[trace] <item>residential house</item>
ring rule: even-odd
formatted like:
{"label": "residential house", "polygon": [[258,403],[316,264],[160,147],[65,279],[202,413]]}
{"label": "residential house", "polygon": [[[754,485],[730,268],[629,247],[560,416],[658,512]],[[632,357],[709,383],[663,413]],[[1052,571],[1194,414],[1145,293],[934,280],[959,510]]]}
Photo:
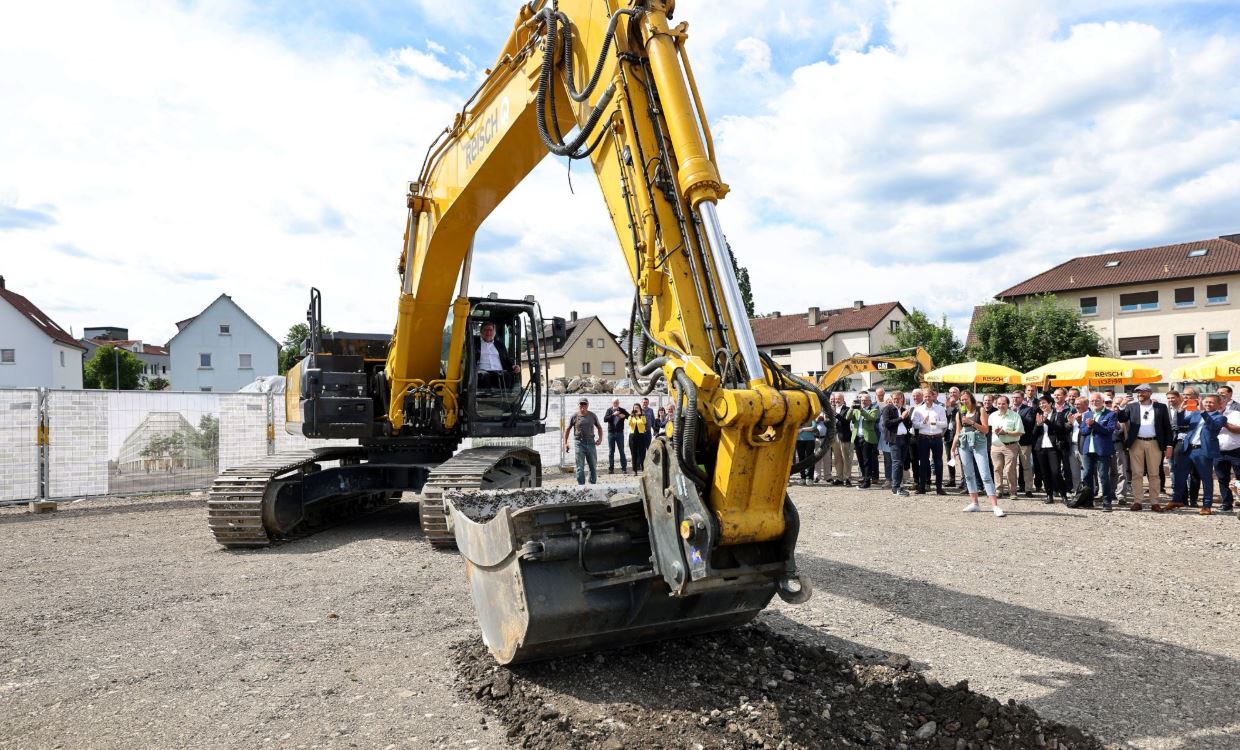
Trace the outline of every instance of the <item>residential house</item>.
{"label": "residential house", "polygon": [[86,349],[85,361],[90,361],[95,355],[95,351],[102,346],[113,346],[130,352],[143,362],[143,369],[140,375],[140,383],[143,388],[152,380],[159,377],[169,381],[170,361],[167,348],[144,343],[140,340],[129,339],[128,328],[108,326],[106,327],[88,327],[84,329],[84,337],[79,341]]}
{"label": "residential house", "polygon": [[226,294],[222,294],[198,315],[178,322],[178,332],[167,342],[172,389],[179,391],[212,391],[235,392],[258,377],[277,374],[279,343]]}
{"label": "residential house", "polygon": [[81,389],[83,385],[83,370],[82,359],[84,347],[47,315],[25,297],[6,288],[4,277],[0,275],[0,387],[43,387],[61,389]]}
{"label": "residential house", "polygon": [[617,343],[616,338],[596,316],[578,317],[577,311],[572,311],[562,335],[558,335],[550,325],[544,328],[543,347],[548,361],[547,374],[549,378],[587,376],[617,379],[626,377],[626,354]]}
{"label": "residential house", "polygon": [[[778,364],[796,375],[820,376],[838,361],[857,354],[874,354],[895,348],[894,335],[908,314],[899,301],[868,305],[858,299],[851,307],[831,309],[809,307],[807,313],[786,315],[776,312],[750,320],[757,346]],[[841,386],[848,390],[868,389],[882,383],[882,375],[877,373],[860,373],[853,376]]]}
{"label": "residential house", "polygon": [[1082,315],[1098,332],[1113,355],[1161,369],[1166,379],[1177,366],[1210,354],[1240,347],[1232,335],[1240,335],[1240,309],[1230,295],[1240,292],[1240,233],[1212,239],[1073,258],[995,295],[998,300],[1019,305],[1033,295],[1051,294],[1080,310]]}

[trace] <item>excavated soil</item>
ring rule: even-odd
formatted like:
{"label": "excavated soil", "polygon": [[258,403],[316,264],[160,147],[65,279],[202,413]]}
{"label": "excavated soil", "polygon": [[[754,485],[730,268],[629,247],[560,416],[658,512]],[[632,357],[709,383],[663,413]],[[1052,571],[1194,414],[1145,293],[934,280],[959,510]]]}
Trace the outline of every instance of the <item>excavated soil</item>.
{"label": "excavated soil", "polygon": [[672,748],[757,748],[781,750],[856,747],[973,750],[1004,748],[1067,750],[1102,748],[1102,743],[1075,728],[1041,718],[1032,708],[1014,701],[1004,703],[970,690],[966,680],[949,687],[910,669],[909,660],[895,655],[876,662],[847,657],[757,624],[707,636],[507,668],[498,666],[479,639],[456,643],[458,689],[499,720],[511,746],[539,750],[575,748],[606,750]]}
{"label": "excavated soil", "polygon": [[448,502],[472,520],[480,523],[489,521],[504,507],[509,507],[514,511],[533,506],[609,500],[617,494],[638,494],[637,485],[610,484],[605,486],[573,487],[563,485],[559,486],[510,490],[473,491],[469,490],[449,490],[444,494]]}

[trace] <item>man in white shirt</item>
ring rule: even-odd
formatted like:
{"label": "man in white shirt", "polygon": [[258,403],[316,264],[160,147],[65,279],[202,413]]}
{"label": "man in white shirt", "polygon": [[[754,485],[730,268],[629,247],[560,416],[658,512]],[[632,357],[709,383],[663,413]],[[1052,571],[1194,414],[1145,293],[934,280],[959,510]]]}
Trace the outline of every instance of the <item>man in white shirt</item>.
{"label": "man in white shirt", "polygon": [[1220,385],[1218,389],[1219,396],[1222,403],[1220,409],[1225,414],[1229,414],[1235,412],[1240,412],[1240,401],[1235,400],[1233,396],[1233,389],[1228,385]]}
{"label": "man in white shirt", "polygon": [[929,481],[932,461],[937,495],[946,495],[943,485],[943,443],[947,425],[946,409],[938,403],[938,393],[932,388],[927,388],[921,404],[915,405],[912,416],[913,431],[916,436],[917,472],[915,479],[915,494],[925,494]]}
{"label": "man in white shirt", "polygon": [[481,325],[479,338],[474,339],[478,376],[478,384],[482,387],[505,387],[509,382],[509,373],[519,373],[519,364],[513,362],[502,342],[496,338],[496,328],[494,323],[486,322]]}

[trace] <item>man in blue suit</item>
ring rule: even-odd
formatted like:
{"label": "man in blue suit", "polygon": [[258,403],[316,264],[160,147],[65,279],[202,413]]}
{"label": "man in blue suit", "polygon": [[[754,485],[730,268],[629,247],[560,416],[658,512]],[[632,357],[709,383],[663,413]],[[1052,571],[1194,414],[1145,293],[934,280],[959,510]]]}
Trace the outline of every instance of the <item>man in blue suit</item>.
{"label": "man in blue suit", "polygon": [[1105,407],[1103,394],[1095,391],[1090,398],[1090,409],[1082,415],[1079,429],[1082,470],[1082,487],[1093,487],[1096,480],[1102,487],[1103,512],[1111,512],[1115,495],[1109,468],[1110,457],[1115,454],[1114,435],[1119,420],[1115,412]]}
{"label": "man in blue suit", "polygon": [[1184,430],[1184,437],[1177,446],[1174,458],[1177,468],[1175,479],[1172,509],[1183,506],[1187,490],[1187,478],[1191,466],[1201,478],[1203,488],[1203,497],[1200,515],[1213,515],[1212,506],[1214,486],[1214,463],[1219,457],[1219,433],[1227,421],[1226,417],[1219,409],[1220,404],[1218,396],[1211,394],[1204,398],[1202,412],[1184,411],[1178,415],[1179,426]]}

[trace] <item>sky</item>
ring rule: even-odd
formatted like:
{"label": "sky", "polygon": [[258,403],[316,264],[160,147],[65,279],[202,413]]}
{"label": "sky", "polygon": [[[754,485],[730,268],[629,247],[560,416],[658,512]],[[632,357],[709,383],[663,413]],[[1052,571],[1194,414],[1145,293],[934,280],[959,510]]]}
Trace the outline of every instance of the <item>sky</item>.
{"label": "sky", "polygon": [[[689,22],[688,49],[716,142],[720,173],[731,188],[718,213],[739,262],[749,269],[759,313],[895,300],[949,320],[963,337],[971,309],[1005,288],[1074,256],[1240,233],[1240,6],[1235,2],[1128,0],[679,0],[675,20]],[[12,4],[0,28],[0,256],[0,275],[65,328],[124,325],[134,338],[162,344],[221,293],[229,294],[277,339],[303,317],[311,285],[322,289],[325,322],[337,330],[390,332],[395,320],[406,183],[415,177],[427,147],[477,85],[508,35],[518,2],[425,0],[172,2],[109,0]],[[596,183],[587,167],[549,156],[485,223],[478,234],[471,294],[538,295],[545,315],[599,314],[615,334],[627,325],[632,288]]]}

